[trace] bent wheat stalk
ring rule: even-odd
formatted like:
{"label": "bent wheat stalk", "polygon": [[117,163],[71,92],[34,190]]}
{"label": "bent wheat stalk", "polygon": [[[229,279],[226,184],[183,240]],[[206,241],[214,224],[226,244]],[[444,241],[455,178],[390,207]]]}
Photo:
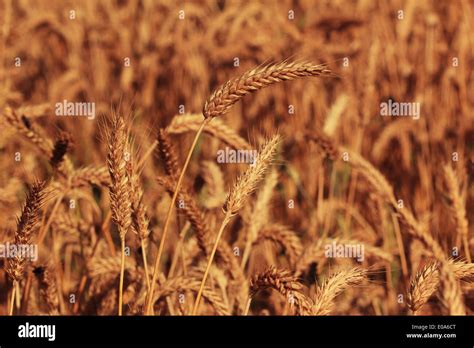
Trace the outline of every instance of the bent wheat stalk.
{"label": "bent wheat stalk", "polygon": [[249,167],[245,173],[238,178],[230,192],[224,206],[225,216],[222,222],[212,249],[204,274],[199,291],[197,295],[192,314],[196,315],[199,305],[201,297],[207,278],[211,266],[220,240],[225,228],[231,219],[242,207],[247,197],[254,191],[266,172],[275,154],[276,150],[281,138],[277,133],[261,147],[261,150],[257,156],[255,164]]}

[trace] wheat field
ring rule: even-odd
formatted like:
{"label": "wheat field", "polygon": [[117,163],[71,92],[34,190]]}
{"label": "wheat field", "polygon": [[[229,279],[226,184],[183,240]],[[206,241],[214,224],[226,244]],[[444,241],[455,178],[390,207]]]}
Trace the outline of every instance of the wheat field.
{"label": "wheat field", "polygon": [[86,1],[0,0],[0,315],[471,315],[474,310],[474,112],[474,3],[470,1],[226,0],[90,0]]}

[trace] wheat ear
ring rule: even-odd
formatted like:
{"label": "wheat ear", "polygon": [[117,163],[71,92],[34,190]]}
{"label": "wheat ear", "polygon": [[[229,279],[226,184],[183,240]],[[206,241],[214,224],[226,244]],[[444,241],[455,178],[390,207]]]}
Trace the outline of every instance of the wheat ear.
{"label": "wheat ear", "polygon": [[[421,308],[438,289],[440,282],[440,276],[439,272],[440,264],[438,261],[431,261],[425,265],[422,269],[417,272],[410,282],[410,286],[408,292],[408,305],[414,316]],[[452,269],[455,277],[461,281],[472,282],[474,281],[474,264],[451,260],[448,262],[452,265]]]}
{"label": "wheat ear", "polygon": [[52,271],[51,267],[43,266],[39,266],[34,269],[33,272],[37,278],[39,283],[40,294],[46,305],[47,310],[49,315],[59,315],[59,303],[58,294],[55,277]]}
{"label": "wheat ear", "polygon": [[121,242],[121,267],[119,285],[119,292],[118,315],[122,315],[123,289],[125,262],[125,237],[131,224],[131,206],[130,196],[131,192],[129,176],[127,172],[127,161],[126,154],[130,155],[128,151],[128,143],[126,127],[125,123],[122,117],[114,115],[112,121],[112,128],[108,136],[108,147],[107,162],[111,181],[110,190],[110,203],[112,214],[112,219],[117,226]]}
{"label": "wheat ear", "polygon": [[313,312],[313,302],[302,292],[303,286],[289,270],[278,269],[271,267],[264,272],[253,277],[250,283],[250,299],[259,291],[269,288],[273,288],[283,295],[288,301],[292,307],[296,307],[297,314],[302,315],[311,315]]}
{"label": "wheat ear", "polygon": [[342,270],[333,274],[318,288],[314,303],[314,315],[327,315],[334,309],[334,299],[349,286],[358,285],[365,279],[367,274],[366,271],[360,268],[354,268],[346,270]]}
{"label": "wheat ear", "polygon": [[[23,208],[21,216],[17,220],[17,229],[15,234],[14,243],[17,245],[27,245],[31,244],[32,235],[36,228],[39,220],[39,211],[45,200],[45,192],[46,182],[35,182],[30,189],[27,195],[25,204]],[[13,283],[13,288],[9,313],[11,315],[13,314],[13,310],[15,298],[15,294],[19,293],[19,283],[23,278],[25,269],[26,259],[20,255],[16,255],[16,257],[9,259],[6,265],[6,273]]]}
{"label": "wheat ear", "polygon": [[260,151],[256,158],[254,163],[239,177],[230,191],[224,206],[225,215],[220,227],[210,255],[208,261],[201,284],[201,286],[196,298],[193,310],[193,315],[196,315],[199,305],[202,292],[220,240],[225,228],[232,218],[242,207],[247,197],[256,189],[257,185],[263,178],[275,154],[281,138],[277,133],[262,146]]}
{"label": "wheat ear", "polygon": [[331,72],[326,65],[322,64],[317,65],[309,62],[292,62],[284,61],[277,64],[272,64],[258,67],[246,72],[240,76],[230,80],[214,91],[205,103],[203,110],[203,114],[205,118],[212,118],[226,114],[232,106],[246,95],[254,92],[276,83],[304,77],[315,76],[330,76]]}

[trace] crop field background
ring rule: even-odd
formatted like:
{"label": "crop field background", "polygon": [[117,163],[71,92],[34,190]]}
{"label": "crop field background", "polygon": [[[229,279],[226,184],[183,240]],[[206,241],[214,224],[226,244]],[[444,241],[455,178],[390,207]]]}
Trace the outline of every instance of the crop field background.
{"label": "crop field background", "polygon": [[0,0],[0,315],[470,315],[474,312],[474,83],[474,3],[470,1],[357,1],[118,0],[112,1]]}

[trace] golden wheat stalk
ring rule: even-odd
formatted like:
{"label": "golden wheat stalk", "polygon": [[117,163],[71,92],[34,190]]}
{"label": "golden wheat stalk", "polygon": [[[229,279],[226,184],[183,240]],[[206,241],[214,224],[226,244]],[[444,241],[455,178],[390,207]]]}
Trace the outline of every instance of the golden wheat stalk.
{"label": "golden wheat stalk", "polygon": [[114,115],[112,119],[111,130],[108,136],[108,144],[107,163],[109,171],[111,183],[110,188],[110,204],[112,215],[112,219],[117,226],[121,242],[121,266],[119,286],[118,315],[122,315],[123,289],[125,262],[125,237],[131,225],[131,193],[130,180],[127,171],[127,158],[130,154],[128,147],[128,143],[126,127],[125,123],[122,117]]}
{"label": "golden wheat stalk", "polygon": [[[186,187],[183,187],[178,195],[180,200],[184,203],[181,208],[196,233],[198,244],[206,257],[210,254],[212,246],[212,234],[205,220],[205,216],[201,211],[197,203]],[[216,253],[216,257],[218,264],[223,266],[229,273],[231,278],[230,282],[240,288],[240,291],[232,292],[237,301],[238,311],[243,312],[246,300],[248,296],[245,277],[229,245],[222,241]],[[171,143],[166,140],[167,136],[162,136],[163,144],[160,144],[160,155],[165,165],[165,170],[170,176],[157,178],[158,182],[173,196],[176,178],[177,169],[175,152]]]}
{"label": "golden wheat stalk", "polygon": [[148,292],[145,309],[145,314],[150,315],[152,311],[154,291],[155,291],[155,284],[158,279],[159,267],[164,248],[164,245],[166,240],[167,234],[171,220],[171,216],[185,173],[190,161],[192,154],[200,136],[204,128],[208,122],[208,120],[204,120],[201,125],[196,134],[178,179],[174,191],[166,216],[162,235],[158,249],[158,252],[154,263],[152,280],[150,289]]}
{"label": "golden wheat stalk", "polygon": [[220,240],[225,228],[232,218],[243,206],[248,196],[254,192],[258,184],[263,178],[274,157],[281,138],[277,133],[262,146],[260,151],[256,157],[255,161],[236,181],[234,185],[231,189],[224,205],[224,209],[225,215],[218,232],[213,248],[209,257],[201,284],[200,290],[196,298],[192,315],[196,315],[199,305],[202,292]]}

